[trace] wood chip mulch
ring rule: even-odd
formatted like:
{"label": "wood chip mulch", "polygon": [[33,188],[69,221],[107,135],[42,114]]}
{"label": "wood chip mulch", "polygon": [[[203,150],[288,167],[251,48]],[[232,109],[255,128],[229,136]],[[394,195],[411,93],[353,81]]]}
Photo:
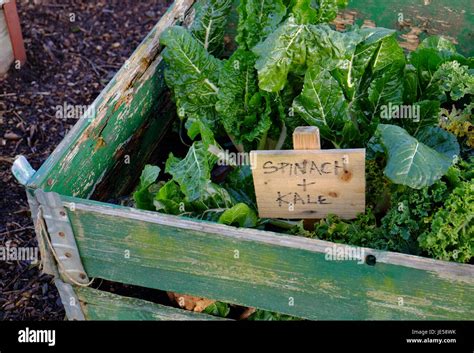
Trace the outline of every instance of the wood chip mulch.
{"label": "wood chip mulch", "polygon": [[[19,70],[12,66],[7,76],[0,81],[0,247],[37,247],[35,236],[24,191],[12,176],[10,169],[15,156],[24,155],[36,170],[44,162],[75,122],[71,119],[64,120],[56,117],[57,106],[69,105],[90,105],[101,91],[170,5],[170,1],[150,0],[145,1],[123,0],[74,1],[70,0],[23,0],[18,2],[18,6],[28,59],[27,64]],[[24,261],[0,261],[0,320],[64,320],[64,311],[51,277],[40,274],[38,267]]]}

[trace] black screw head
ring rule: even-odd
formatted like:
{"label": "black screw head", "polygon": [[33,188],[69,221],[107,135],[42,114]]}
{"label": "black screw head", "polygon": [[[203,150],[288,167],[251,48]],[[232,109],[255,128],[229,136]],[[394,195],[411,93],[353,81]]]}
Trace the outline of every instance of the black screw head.
{"label": "black screw head", "polygon": [[365,263],[370,266],[375,266],[376,262],[376,257],[373,255],[367,255],[365,259]]}

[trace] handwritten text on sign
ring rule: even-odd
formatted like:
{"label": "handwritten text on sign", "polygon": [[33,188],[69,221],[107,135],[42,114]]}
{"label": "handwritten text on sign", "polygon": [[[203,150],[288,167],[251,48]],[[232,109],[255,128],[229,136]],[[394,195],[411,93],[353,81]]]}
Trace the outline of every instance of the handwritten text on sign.
{"label": "handwritten text on sign", "polygon": [[259,217],[299,219],[323,218],[330,214],[334,214],[346,219],[351,219],[365,211],[365,149],[347,149],[345,150],[299,150],[277,151],[257,151],[251,152],[252,169],[259,213]]}

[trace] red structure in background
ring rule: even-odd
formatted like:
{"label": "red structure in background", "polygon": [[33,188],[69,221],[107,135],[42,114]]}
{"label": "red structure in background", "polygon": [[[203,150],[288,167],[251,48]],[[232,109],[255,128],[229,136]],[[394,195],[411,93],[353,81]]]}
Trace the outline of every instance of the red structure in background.
{"label": "red structure in background", "polygon": [[13,52],[15,60],[19,60],[22,66],[26,61],[26,55],[20,23],[15,0],[6,2],[3,6],[4,14],[10,38],[12,44]]}

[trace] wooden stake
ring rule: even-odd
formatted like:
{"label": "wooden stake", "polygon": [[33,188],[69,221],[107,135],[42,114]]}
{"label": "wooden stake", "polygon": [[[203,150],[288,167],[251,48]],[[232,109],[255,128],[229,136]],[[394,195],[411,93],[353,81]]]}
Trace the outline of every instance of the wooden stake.
{"label": "wooden stake", "polygon": [[294,130],[293,137],[293,146],[294,150],[319,150],[321,149],[319,129],[313,126],[306,126],[302,127],[298,127]]}
{"label": "wooden stake", "polygon": [[26,61],[26,54],[21,29],[20,22],[15,1],[11,0],[13,1],[6,2],[3,6],[6,21],[13,50],[15,60],[18,60],[22,66]]}
{"label": "wooden stake", "polygon": [[[295,128],[293,135],[293,150],[319,150],[321,149],[319,128],[312,126],[304,126]],[[319,222],[319,219],[303,219],[303,225],[306,230],[313,231],[316,223]]]}

